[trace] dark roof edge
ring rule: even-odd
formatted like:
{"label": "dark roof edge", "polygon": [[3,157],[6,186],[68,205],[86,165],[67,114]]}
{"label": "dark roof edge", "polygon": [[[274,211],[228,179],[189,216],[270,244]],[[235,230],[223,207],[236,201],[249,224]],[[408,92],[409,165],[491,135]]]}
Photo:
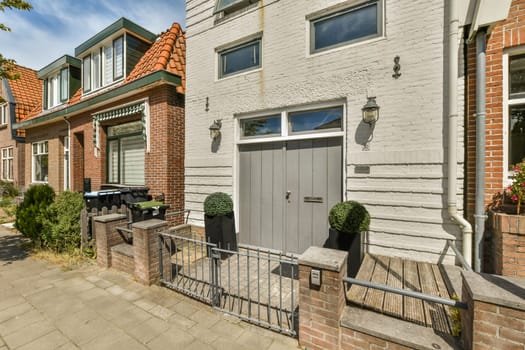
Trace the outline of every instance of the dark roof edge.
{"label": "dark roof edge", "polygon": [[139,25],[131,21],[124,17],[121,18],[87,40],[75,48],[75,56],[79,56],[86,51],[99,43],[122,29],[125,29],[153,43],[156,39],[157,35],[153,33]]}
{"label": "dark roof edge", "polygon": [[36,118],[13,124],[13,129],[17,130],[35,126],[42,123],[51,121],[56,118],[81,111],[83,109],[118,96],[149,85],[158,81],[163,81],[180,86],[182,80],[180,76],[164,70],[160,70],[150,74],[102,94],[62,109]]}
{"label": "dark roof edge", "polygon": [[70,65],[75,67],[80,68],[81,62],[80,60],[72,56],[68,55],[64,55],[41,69],[37,72],[37,76],[40,80],[41,79],[49,74],[65,65]]}

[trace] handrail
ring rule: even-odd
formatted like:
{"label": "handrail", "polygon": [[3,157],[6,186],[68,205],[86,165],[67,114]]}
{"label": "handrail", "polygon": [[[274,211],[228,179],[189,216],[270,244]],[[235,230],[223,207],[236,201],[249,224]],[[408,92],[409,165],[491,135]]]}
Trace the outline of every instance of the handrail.
{"label": "handrail", "polygon": [[465,259],[461,253],[456,246],[454,241],[450,240],[447,240],[448,245],[454,252],[465,270],[472,272],[473,270],[472,268]]}
{"label": "handrail", "polygon": [[401,289],[369,281],[358,280],[358,279],[348,277],[344,277],[343,280],[345,282],[362,286],[394,293],[415,298],[424,300],[426,301],[438,303],[458,308],[467,309],[467,304],[456,300],[443,298],[435,296],[409,290]]}
{"label": "handrail", "polygon": [[189,214],[190,216],[191,209],[183,209],[185,210],[180,210],[173,212],[165,214],[165,217],[169,217],[182,214],[186,214],[185,217],[185,222],[183,223],[187,224],[189,219]]}

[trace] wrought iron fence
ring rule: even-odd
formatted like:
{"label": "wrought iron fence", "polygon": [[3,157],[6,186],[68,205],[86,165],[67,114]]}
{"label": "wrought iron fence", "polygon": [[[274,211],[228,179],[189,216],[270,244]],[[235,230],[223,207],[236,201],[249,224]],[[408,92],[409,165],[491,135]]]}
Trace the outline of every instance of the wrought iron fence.
{"label": "wrought iron fence", "polygon": [[237,316],[245,320],[296,337],[298,325],[297,319],[298,279],[298,264],[295,256],[277,251],[244,245],[240,245],[236,251],[220,247],[194,235],[181,235],[165,232],[159,235],[160,270],[161,284],[207,303],[226,313]]}

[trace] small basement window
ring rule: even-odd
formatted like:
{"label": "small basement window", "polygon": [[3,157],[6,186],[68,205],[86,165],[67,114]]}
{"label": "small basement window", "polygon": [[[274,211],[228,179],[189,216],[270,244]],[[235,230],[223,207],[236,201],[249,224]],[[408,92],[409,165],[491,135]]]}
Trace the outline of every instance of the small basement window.
{"label": "small basement window", "polygon": [[310,31],[311,39],[310,51],[313,53],[348,44],[354,42],[360,41],[376,37],[382,35],[382,0],[377,0],[373,1],[368,1],[363,4],[349,8],[315,19],[311,21]]}
{"label": "small basement window", "polygon": [[234,74],[255,69],[261,67],[261,39],[257,39],[220,52],[219,53],[219,78],[221,78]]}

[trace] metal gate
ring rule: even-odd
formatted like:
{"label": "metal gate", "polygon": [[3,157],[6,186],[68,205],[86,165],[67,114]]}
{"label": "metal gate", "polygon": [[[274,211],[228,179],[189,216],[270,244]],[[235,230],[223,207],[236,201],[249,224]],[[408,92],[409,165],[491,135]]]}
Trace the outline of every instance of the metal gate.
{"label": "metal gate", "polygon": [[166,232],[159,233],[159,260],[161,284],[209,304],[225,313],[237,316],[247,321],[293,336],[297,336],[298,298],[298,264],[295,256],[277,251],[240,244],[237,251],[225,249],[196,237],[185,237]]}

